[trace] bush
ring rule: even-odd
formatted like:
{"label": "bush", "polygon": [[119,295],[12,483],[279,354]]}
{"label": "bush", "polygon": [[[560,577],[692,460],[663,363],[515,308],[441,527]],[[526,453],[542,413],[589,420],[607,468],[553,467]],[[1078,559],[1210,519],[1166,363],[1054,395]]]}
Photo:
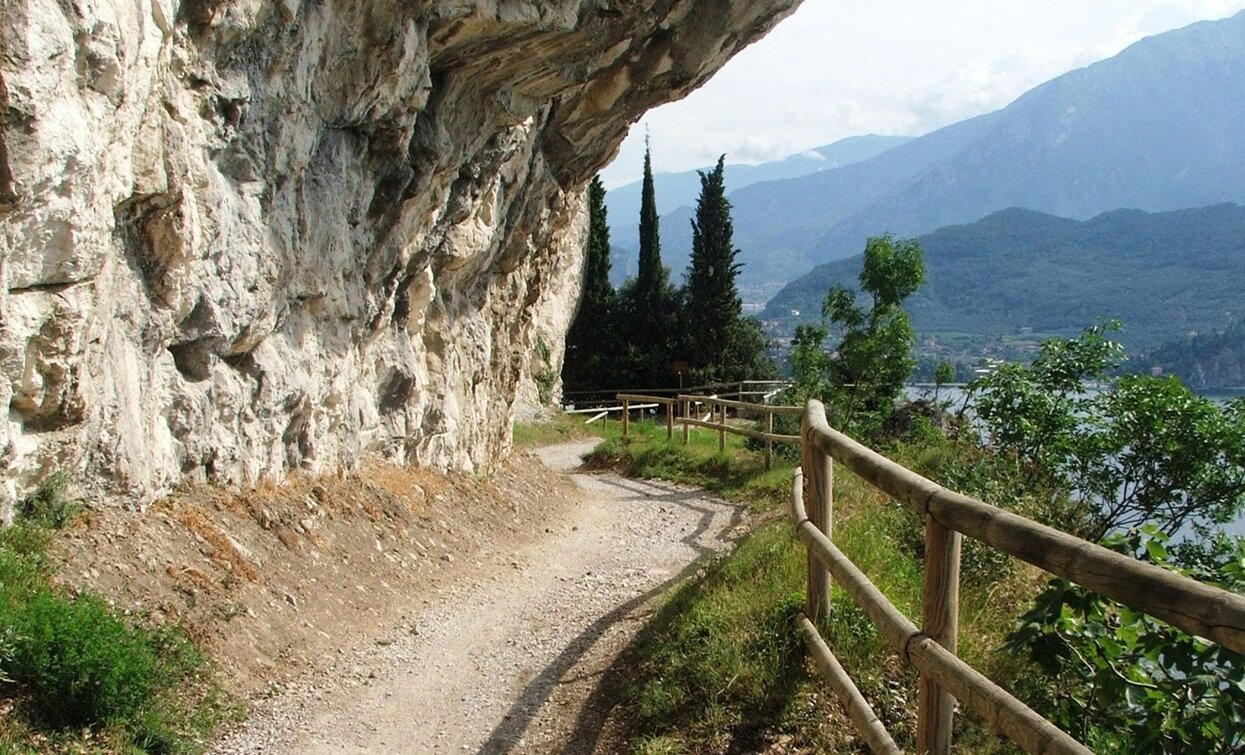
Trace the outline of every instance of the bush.
{"label": "bush", "polygon": [[17,513],[20,518],[54,529],[60,529],[73,520],[83,509],[83,503],[79,500],[67,496],[68,478],[64,472],[58,471],[48,476],[35,492],[20,501],[17,508]]}
{"label": "bush", "polygon": [[75,727],[121,723],[132,720],[150,699],[156,682],[157,659],[152,647],[137,630],[116,619],[103,601],[88,595],[65,601],[44,587],[20,602],[11,595],[0,608],[0,623],[13,627],[14,637],[10,673],[14,681],[29,693],[34,715],[51,727]]}

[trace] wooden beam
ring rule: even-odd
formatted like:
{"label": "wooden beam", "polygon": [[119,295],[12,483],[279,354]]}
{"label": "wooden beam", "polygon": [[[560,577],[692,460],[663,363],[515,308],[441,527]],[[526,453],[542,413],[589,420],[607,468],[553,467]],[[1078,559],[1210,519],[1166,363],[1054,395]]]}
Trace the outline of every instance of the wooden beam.
{"label": "wooden beam", "polygon": [[902,753],[874,711],[808,618],[802,614],[797,619],[797,625],[802,631],[815,663],[847,711],[858,732],[873,752],[879,755],[898,755]]}

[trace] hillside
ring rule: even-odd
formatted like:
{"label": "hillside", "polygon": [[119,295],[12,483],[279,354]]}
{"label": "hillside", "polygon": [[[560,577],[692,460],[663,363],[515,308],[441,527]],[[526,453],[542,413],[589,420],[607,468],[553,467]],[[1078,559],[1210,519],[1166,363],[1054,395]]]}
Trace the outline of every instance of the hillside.
{"label": "hillside", "polygon": [[1239,320],[1220,331],[1181,337],[1163,344],[1136,360],[1136,371],[1178,375],[1187,385],[1197,390],[1238,389],[1245,388],[1245,320]]}
{"label": "hillside", "polygon": [[[908,141],[911,137],[872,135],[850,137],[779,160],[754,165],[726,164],[726,185],[734,191],[758,183],[798,177],[842,167],[872,158]],[[665,261],[677,274],[685,268],[690,250],[690,231],[686,228],[700,190],[698,170],[654,174],[654,190],[659,212],[664,216],[662,234]],[[612,246],[616,248],[612,257],[612,277],[617,285],[628,275],[634,275],[638,245],[638,221],[640,205],[641,183],[637,181],[608,191],[606,199]]]}
{"label": "hillside", "polygon": [[[732,193],[743,285],[754,286],[790,280],[795,269],[859,253],[867,237],[889,230],[903,236],[927,233],[949,224],[970,222],[1007,207],[1024,207],[1069,218],[1086,219],[1115,208],[1130,207],[1153,212],[1245,200],[1245,141],[1238,137],[1245,112],[1245,13],[1222,21],[1204,22],[1140,41],[1112,58],[1064,75],[1032,90],[999,112],[951,125],[861,163],[798,178],[757,184]],[[687,245],[686,219],[677,213],[663,218],[664,244],[673,249]]]}
{"label": "hillside", "polygon": [[[929,282],[909,302],[915,328],[922,336],[979,346],[989,339],[1057,333],[1071,335],[1101,316],[1123,319],[1126,328],[1122,338],[1135,352],[1194,331],[1207,332],[1220,328],[1241,312],[1242,282],[1245,278],[1245,206],[1221,204],[1209,207],[1152,214],[1134,210],[1111,211],[1084,222],[1021,209],[1002,210],[972,224],[947,227],[921,238]],[[861,262],[860,255],[823,265],[788,286],[768,304],[762,318],[786,322],[805,321],[817,315],[822,297],[832,284],[854,286]]]}

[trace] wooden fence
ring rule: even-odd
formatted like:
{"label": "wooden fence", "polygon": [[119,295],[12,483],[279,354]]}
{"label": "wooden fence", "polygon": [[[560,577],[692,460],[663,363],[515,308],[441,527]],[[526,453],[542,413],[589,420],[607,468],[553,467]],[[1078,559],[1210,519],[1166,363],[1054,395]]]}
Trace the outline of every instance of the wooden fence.
{"label": "wooden fence", "polygon": [[[1197,635],[1245,653],[1245,598],[1134,559],[946,489],[867,448],[829,427],[822,404],[811,400],[802,411],[802,467],[794,473],[792,509],[798,536],[808,547],[808,586],[806,611],[797,621],[818,667],[844,705],[863,739],[875,753],[900,753],[894,741],[815,628],[830,610],[830,577],[863,609],[901,659],[919,671],[917,752],[944,755],[950,752],[954,700],[958,700],[1030,753],[1087,753],[1091,751],[957,657],[961,534]],[[904,616],[832,542],[834,461],[925,518],[925,569],[921,628]]]}
{"label": "wooden fence", "polygon": [[668,388],[625,388],[593,390],[568,391],[563,393],[563,403],[579,407],[609,403],[615,401],[618,394],[631,394],[672,398],[681,394],[706,396],[710,395],[742,401],[752,401],[763,404],[783,389],[791,385],[790,381],[780,380],[747,380],[743,381],[712,383],[688,387]]}
{"label": "wooden fence", "polygon": [[[716,429],[719,435],[719,450],[725,450],[725,435],[732,434],[765,440],[765,469],[772,468],[774,442],[800,443],[801,436],[773,433],[773,417],[783,415],[801,415],[803,411],[802,407],[761,404],[721,398],[715,395],[710,396],[682,394],[670,397],[636,393],[618,393],[615,398],[622,404],[622,434],[625,438],[629,433],[629,417],[632,407],[637,404],[642,406],[665,405],[667,439],[672,439],[675,423],[682,424],[684,445],[690,442],[690,431],[692,426]],[[740,414],[751,415],[759,420],[764,430],[756,430],[737,423],[728,423],[727,413],[734,410],[738,419]],[[709,414],[701,415],[705,409]]]}

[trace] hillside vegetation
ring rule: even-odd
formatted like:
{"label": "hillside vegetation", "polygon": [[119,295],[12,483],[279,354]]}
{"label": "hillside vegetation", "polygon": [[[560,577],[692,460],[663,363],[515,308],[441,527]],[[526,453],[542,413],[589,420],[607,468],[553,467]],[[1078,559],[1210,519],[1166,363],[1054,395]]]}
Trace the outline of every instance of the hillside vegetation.
{"label": "hillside vegetation", "polygon": [[[1135,353],[1174,339],[1186,339],[1191,332],[1207,334],[1225,327],[1241,314],[1240,282],[1245,279],[1245,206],[1222,204],[1204,208],[1152,214],[1139,211],[1113,211],[1083,222],[1017,209],[1003,210],[973,224],[944,228],[920,239],[925,254],[928,283],[906,303],[926,352],[979,352],[993,342],[1000,349],[1004,339],[1036,341],[1040,335],[1072,335],[1097,317],[1119,318],[1127,326],[1120,339]],[[771,301],[762,317],[796,323],[816,319],[823,294],[832,284],[853,287],[863,258],[858,256],[823,265],[791,284]]]}

